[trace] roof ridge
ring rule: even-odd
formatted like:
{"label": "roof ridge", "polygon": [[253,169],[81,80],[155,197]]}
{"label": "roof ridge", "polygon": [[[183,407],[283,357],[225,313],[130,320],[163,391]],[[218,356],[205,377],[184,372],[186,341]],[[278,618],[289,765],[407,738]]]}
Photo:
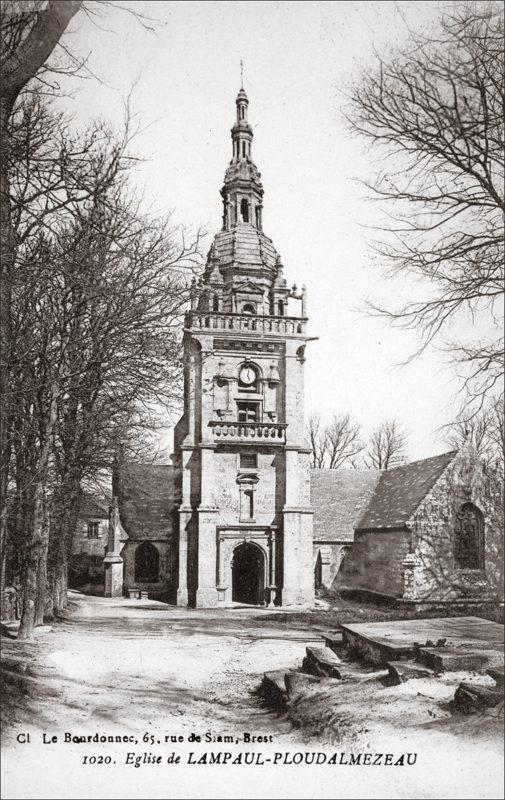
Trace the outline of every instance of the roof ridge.
{"label": "roof ridge", "polygon": [[437,455],[431,456],[425,458],[412,461],[393,467],[391,467],[385,470],[379,470],[383,473],[391,472],[396,471],[400,469],[404,469],[411,466],[446,456],[451,456],[453,457],[459,453],[459,449],[455,449],[457,450],[446,451]]}
{"label": "roof ridge", "polygon": [[409,463],[401,466],[381,471],[377,486],[359,520],[356,526],[356,530],[367,530],[397,528],[404,528],[457,455],[459,450],[452,450],[441,454]]}
{"label": "roof ridge", "polygon": [[310,467],[310,471],[316,474],[320,473],[324,474],[331,473],[339,474],[343,473],[358,474],[375,474],[383,472],[385,470],[380,470],[373,468],[344,468],[314,467]]}

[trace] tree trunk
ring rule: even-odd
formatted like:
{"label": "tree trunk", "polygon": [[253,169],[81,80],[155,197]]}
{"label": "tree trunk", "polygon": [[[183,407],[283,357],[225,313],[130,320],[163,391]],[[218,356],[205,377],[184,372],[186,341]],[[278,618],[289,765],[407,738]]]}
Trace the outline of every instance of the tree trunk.
{"label": "tree trunk", "polygon": [[37,594],[35,610],[35,626],[43,624],[44,620],[46,606],[47,586],[47,561],[49,538],[49,528],[50,524],[48,502],[44,503],[44,512],[43,525],[38,565],[37,566]]}
{"label": "tree trunk", "polygon": [[[0,305],[0,383],[2,390],[0,398],[0,548],[5,552],[7,526],[7,491],[11,453],[11,432],[12,404],[9,391],[12,338],[11,299],[11,279],[15,254],[15,237],[13,229],[10,200],[8,127],[13,105],[12,99],[2,96],[0,100]],[[1,589],[5,589],[5,572],[2,567]]]}
{"label": "tree trunk", "polygon": [[[11,450],[11,433],[12,401],[8,391],[10,371],[12,339],[11,303],[11,279],[16,251],[16,239],[12,224],[12,214],[9,175],[10,153],[10,118],[20,92],[44,64],[53,51],[72,18],[82,6],[82,0],[50,0],[44,10],[36,15],[36,21],[27,36],[10,52],[2,52],[0,79],[0,263],[1,267],[0,284],[0,383],[2,390],[0,401],[0,548],[4,549],[7,525],[7,491]],[[4,573],[2,569],[0,590],[4,588]]]}
{"label": "tree trunk", "polygon": [[67,589],[68,585],[66,564],[61,559],[58,564],[56,564],[54,569],[51,589],[52,597],[53,615],[56,616],[66,608],[67,604]]}
{"label": "tree trunk", "polygon": [[38,575],[39,562],[43,551],[44,508],[52,438],[57,416],[57,401],[59,386],[56,380],[52,385],[48,416],[45,428],[43,441],[40,453],[35,486],[32,529],[28,544],[28,552],[23,584],[23,608],[18,636],[19,639],[28,639],[33,637],[37,597]]}

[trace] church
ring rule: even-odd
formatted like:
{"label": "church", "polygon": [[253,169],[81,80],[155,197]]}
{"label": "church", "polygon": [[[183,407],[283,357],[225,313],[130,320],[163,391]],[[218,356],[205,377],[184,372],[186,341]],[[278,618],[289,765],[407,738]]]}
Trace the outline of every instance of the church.
{"label": "church", "polygon": [[211,608],[240,604],[307,608],[313,606],[316,588],[359,590],[412,603],[487,598],[491,585],[489,566],[495,557],[487,531],[494,523],[481,465],[471,453],[451,452],[388,470],[311,470],[304,416],[304,366],[311,352],[305,289],[289,288],[280,255],[263,229],[263,185],[252,155],[253,130],[248,120],[248,97],[242,87],[236,99],[236,120],[231,130],[232,156],[222,187],[222,227],[212,242],[201,281],[193,286],[184,328],[184,413],[175,428],[173,460],[170,466],[125,464],[115,474],[104,564],[106,595],[163,597],[178,605]]}

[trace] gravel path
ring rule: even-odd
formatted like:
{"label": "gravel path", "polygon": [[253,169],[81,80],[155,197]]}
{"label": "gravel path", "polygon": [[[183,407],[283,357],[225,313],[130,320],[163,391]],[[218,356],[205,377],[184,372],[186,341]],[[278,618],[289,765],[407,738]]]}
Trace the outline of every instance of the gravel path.
{"label": "gravel path", "polygon": [[[5,642],[2,655],[28,658],[32,675],[9,683],[5,715],[9,718],[4,739],[3,798],[99,798],[329,797],[413,797],[493,797],[499,776],[499,752],[487,742],[475,747],[471,737],[445,738],[449,751],[438,733],[387,729],[369,746],[381,752],[391,746],[397,753],[419,751],[417,766],[406,769],[334,766],[297,766],[271,763],[276,753],[343,752],[346,758],[353,749],[352,737],[333,746],[320,738],[307,740],[302,731],[262,704],[255,693],[264,671],[299,668],[308,643],[320,643],[321,615],[316,614],[310,627],[298,617],[260,609],[188,610],[145,601],[109,600],[73,594],[67,618],[31,643]],[[209,764],[210,753],[247,753],[264,760],[265,764]],[[98,737],[98,741],[65,742],[65,736]],[[188,765],[189,752],[195,761],[206,753],[207,763]],[[99,736],[125,737],[121,742],[99,742]],[[356,712],[363,719],[365,698],[358,698]],[[139,767],[127,762],[127,758],[144,760]],[[172,753],[182,761],[172,765],[168,760]],[[19,742],[16,737],[30,735],[30,743]]]}

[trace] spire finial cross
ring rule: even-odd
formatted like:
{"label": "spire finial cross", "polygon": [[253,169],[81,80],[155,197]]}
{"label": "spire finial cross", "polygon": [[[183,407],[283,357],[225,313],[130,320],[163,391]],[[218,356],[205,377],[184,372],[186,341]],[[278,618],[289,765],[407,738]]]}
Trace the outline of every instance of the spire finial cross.
{"label": "spire finial cross", "polygon": [[243,78],[244,74],[244,68],[242,58],[240,61],[241,79],[241,86],[242,90],[244,88],[243,84],[244,82]]}

